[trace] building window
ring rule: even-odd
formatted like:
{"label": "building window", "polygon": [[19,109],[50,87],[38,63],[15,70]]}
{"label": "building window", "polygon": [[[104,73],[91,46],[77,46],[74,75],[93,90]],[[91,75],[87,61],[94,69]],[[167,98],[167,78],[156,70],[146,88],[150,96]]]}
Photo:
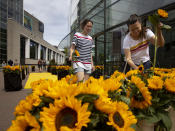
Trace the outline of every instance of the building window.
{"label": "building window", "polygon": [[37,59],[38,57],[38,43],[34,42],[35,41],[30,41],[30,59]]}
{"label": "building window", "polygon": [[24,26],[27,28],[32,31],[32,19],[28,16],[25,15],[24,18]]}
{"label": "building window", "polygon": [[48,61],[51,60],[51,51],[52,50],[48,49]]}
{"label": "building window", "polygon": [[43,23],[39,21],[39,31],[43,33],[44,33],[44,24]]}
{"label": "building window", "polygon": [[40,52],[40,58],[43,60],[47,59],[46,58],[46,47],[45,47],[41,45]]}

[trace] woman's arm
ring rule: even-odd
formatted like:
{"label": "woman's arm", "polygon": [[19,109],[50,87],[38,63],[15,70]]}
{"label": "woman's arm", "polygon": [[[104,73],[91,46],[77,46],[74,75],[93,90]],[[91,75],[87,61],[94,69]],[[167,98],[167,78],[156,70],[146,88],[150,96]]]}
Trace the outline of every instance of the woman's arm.
{"label": "woman's arm", "polygon": [[70,52],[69,61],[72,61],[72,55],[75,49],[75,44],[72,44],[70,48]]}
{"label": "woman's arm", "polygon": [[[159,47],[163,47],[165,42],[163,35],[162,36],[161,25],[163,23],[161,23],[156,27],[157,29],[157,45],[158,43]],[[149,40],[151,43],[155,45],[155,37],[151,37]]]}
{"label": "woman's arm", "polygon": [[130,67],[134,68],[132,69],[137,69],[138,68],[134,63],[131,58],[131,54],[130,49],[124,49],[124,51],[127,63],[131,66]]}

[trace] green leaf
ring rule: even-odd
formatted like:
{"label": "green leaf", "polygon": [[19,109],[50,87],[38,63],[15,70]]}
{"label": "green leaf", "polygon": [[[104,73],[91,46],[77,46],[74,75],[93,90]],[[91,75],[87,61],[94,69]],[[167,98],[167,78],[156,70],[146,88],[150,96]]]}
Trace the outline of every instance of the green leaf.
{"label": "green leaf", "polygon": [[91,103],[92,101],[93,103],[95,99],[96,101],[99,97],[99,95],[91,94],[80,94],[75,97],[79,100],[82,100],[83,103],[87,102]]}
{"label": "green leaf", "polygon": [[98,122],[100,121],[100,119],[99,114],[95,114],[91,115],[91,116],[90,120],[91,118],[90,124],[94,127],[96,127]]}
{"label": "green leaf", "polygon": [[150,116],[146,116],[145,120],[149,123],[156,123],[162,119],[158,118],[160,117],[156,115],[152,115]]}
{"label": "green leaf", "polygon": [[54,100],[51,98],[43,96],[41,96],[40,99],[45,103],[53,103]]}
{"label": "green leaf", "polygon": [[162,27],[161,25],[161,28],[165,29],[169,29],[167,30],[171,29],[171,26],[165,24],[164,23]]}
{"label": "green leaf", "polygon": [[128,97],[124,96],[121,95],[120,98],[122,101],[128,105],[130,104],[130,99]]}
{"label": "green leaf", "polygon": [[161,111],[163,112],[158,112],[158,115],[161,119],[167,130],[170,130],[172,126],[172,122],[169,116],[169,113],[165,111]]}
{"label": "green leaf", "polygon": [[159,20],[159,17],[156,15],[151,15],[153,16],[148,16],[148,19],[154,26],[158,24]]}

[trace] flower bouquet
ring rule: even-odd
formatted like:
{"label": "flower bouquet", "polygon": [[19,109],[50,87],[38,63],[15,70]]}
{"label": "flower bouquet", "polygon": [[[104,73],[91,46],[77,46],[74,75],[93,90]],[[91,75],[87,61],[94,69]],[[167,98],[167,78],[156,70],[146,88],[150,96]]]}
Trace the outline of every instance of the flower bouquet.
{"label": "flower bouquet", "polygon": [[[100,131],[104,130],[105,131],[115,130],[122,131],[134,131],[133,125],[137,123],[137,121],[135,117],[129,108],[129,107],[124,101],[128,102],[128,98],[125,96],[124,92],[126,92],[123,85],[125,80],[125,75],[116,71],[113,76],[105,81],[103,78],[97,79],[90,77],[89,80],[84,83],[76,83],[76,77],[73,75],[68,76],[58,81],[44,80],[35,81],[31,85],[33,91],[25,100],[21,100],[15,109],[14,113],[16,117],[12,122],[11,127],[6,131],[27,130],[32,130],[41,131],[39,130],[48,131],[81,131],[79,130],[88,131],[93,130]],[[119,96],[115,97],[115,94]],[[122,99],[120,95],[124,97]],[[108,83],[108,85],[105,84]]]}
{"label": "flower bouquet", "polygon": [[149,123],[151,123],[155,125],[156,131],[163,130],[167,130],[169,131],[171,129],[172,123],[171,119],[170,119],[168,110],[170,107],[174,107],[175,101],[175,95],[174,97],[175,89],[172,87],[175,87],[175,73],[174,75],[175,70],[173,69],[167,69],[155,68],[153,72],[153,68],[149,70],[145,71],[144,72],[143,66],[139,68],[141,70],[135,70],[129,71],[126,75],[127,78],[126,83],[127,87],[129,87],[128,93],[128,97],[131,99],[130,106],[133,112],[136,116],[136,117],[139,121],[143,120]]}
{"label": "flower bouquet", "polygon": [[103,75],[104,67],[99,65],[97,66],[95,66],[95,70],[96,71],[92,72],[91,76],[93,76],[95,78],[101,78],[99,77]]}
{"label": "flower bouquet", "polygon": [[21,70],[19,66],[5,66],[4,68],[3,66],[4,81],[4,87],[6,91],[16,91],[22,89],[22,81],[20,75]]}
{"label": "flower bouquet", "polygon": [[65,77],[69,74],[69,70],[72,68],[69,66],[56,66],[57,76],[58,74],[58,80],[60,80]]}

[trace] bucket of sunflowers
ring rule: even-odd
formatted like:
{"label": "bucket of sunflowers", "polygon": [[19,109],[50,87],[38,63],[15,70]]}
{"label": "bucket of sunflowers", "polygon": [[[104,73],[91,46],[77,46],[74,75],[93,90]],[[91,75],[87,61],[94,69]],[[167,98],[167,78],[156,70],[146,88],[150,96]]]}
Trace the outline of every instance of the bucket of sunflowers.
{"label": "bucket of sunflowers", "polygon": [[135,115],[138,120],[138,125],[137,130],[140,131],[146,131],[149,127],[149,131],[154,131],[154,129],[157,131],[162,130],[166,130],[170,131],[172,127],[172,123],[171,119],[169,115],[169,109],[174,108],[175,96],[174,97],[175,88],[174,90],[175,84],[175,73],[174,75],[175,70],[173,69],[169,69],[157,68],[148,70],[144,72],[142,67],[140,67],[140,70],[134,70],[127,73],[126,76],[127,80],[126,81],[126,86],[129,87],[128,92],[127,94],[131,101],[130,104],[131,109]]}
{"label": "bucket of sunflowers", "polygon": [[22,81],[20,75],[20,73],[21,71],[19,66],[11,66],[7,65],[9,66],[5,66],[3,67],[4,81],[4,87],[6,91],[16,91],[22,89]]}

